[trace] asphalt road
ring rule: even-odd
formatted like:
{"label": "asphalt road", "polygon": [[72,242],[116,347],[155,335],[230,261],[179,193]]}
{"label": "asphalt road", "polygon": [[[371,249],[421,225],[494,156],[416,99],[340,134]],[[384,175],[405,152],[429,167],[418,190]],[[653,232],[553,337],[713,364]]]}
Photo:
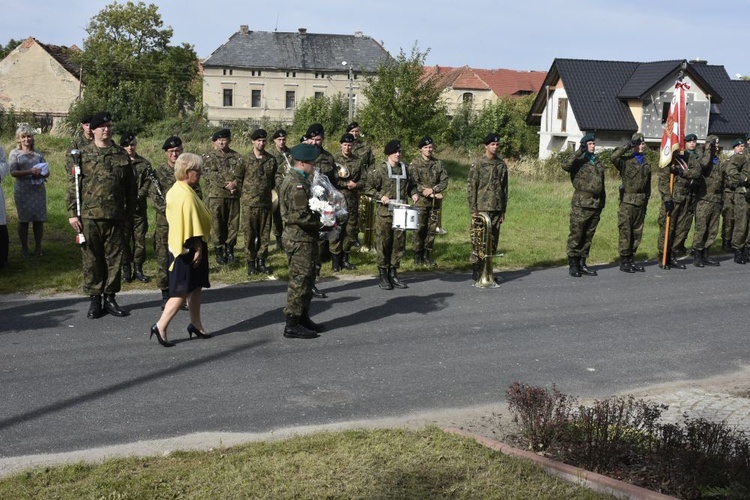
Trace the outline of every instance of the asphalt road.
{"label": "asphalt road", "polygon": [[0,457],[61,452],[204,432],[264,432],[290,427],[405,415],[413,412],[466,407],[500,402],[512,381],[544,385],[554,383],[565,393],[586,397],[604,396],[647,385],[726,374],[750,363],[748,275],[750,268],[724,260],[720,268],[661,271],[652,262],[645,273],[624,274],[615,267],[599,268],[600,277],[569,278],[565,268],[502,273],[503,285],[492,291],[472,288],[466,274],[429,273],[406,275],[408,290],[381,291],[375,279],[326,281],[319,285],[330,297],[313,301],[312,318],[325,323],[329,330],[316,340],[291,340],[282,337],[286,284],[273,281],[210,289],[204,292],[203,324],[216,336],[210,340],[187,339],[188,313],[181,312],[171,326],[168,337],[179,345],[165,350],[147,332],[159,315],[159,292],[120,294],[120,305],[133,311],[129,318],[85,319],[88,300],[81,297],[27,298],[0,296]]}

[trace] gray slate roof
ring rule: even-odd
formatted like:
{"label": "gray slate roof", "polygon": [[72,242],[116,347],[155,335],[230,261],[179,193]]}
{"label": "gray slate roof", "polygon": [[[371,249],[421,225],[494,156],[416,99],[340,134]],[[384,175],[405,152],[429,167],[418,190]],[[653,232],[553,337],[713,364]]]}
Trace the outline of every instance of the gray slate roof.
{"label": "gray slate roof", "polygon": [[[300,33],[251,31],[245,32],[241,30],[232,35],[227,42],[213,52],[203,63],[203,67],[306,70],[335,71],[347,71],[349,66],[360,72],[375,72],[382,61],[392,57],[378,42],[367,36]],[[348,62],[346,67],[342,65],[342,61]]]}

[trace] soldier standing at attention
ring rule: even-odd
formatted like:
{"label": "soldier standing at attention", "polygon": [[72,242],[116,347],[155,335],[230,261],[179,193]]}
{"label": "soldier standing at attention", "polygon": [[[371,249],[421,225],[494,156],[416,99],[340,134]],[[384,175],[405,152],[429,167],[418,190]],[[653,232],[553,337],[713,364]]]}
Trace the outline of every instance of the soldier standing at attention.
{"label": "soldier standing at attention", "polygon": [[377,260],[379,271],[379,285],[381,289],[391,290],[395,287],[403,289],[408,287],[398,277],[397,271],[405,251],[405,229],[393,229],[393,214],[389,205],[391,201],[405,203],[413,192],[413,186],[406,165],[400,161],[401,157],[401,143],[397,140],[392,140],[386,144],[384,151],[386,158],[385,162],[377,166],[369,175],[367,181],[368,194],[379,202],[376,210],[375,233]]}
{"label": "soldier standing at attention", "polygon": [[567,252],[570,276],[578,277],[582,275],[597,276],[596,271],[589,268],[586,263],[592,242],[606,199],[604,178],[605,168],[599,161],[595,152],[596,145],[594,134],[585,134],[580,142],[580,146],[571,162],[561,167],[569,173],[574,190],[571,202],[570,223],[570,230],[567,245]]}
{"label": "soldier standing at attention", "polygon": [[125,151],[112,141],[112,118],[109,112],[101,112],[92,117],[90,127],[94,135],[94,141],[81,150],[80,219],[76,213],[76,177],[70,174],[66,198],[70,226],[77,232],[83,232],[86,242],[81,246],[82,252],[84,282],[83,289],[91,301],[87,317],[93,319],[101,317],[105,311],[111,315],[120,317],[130,315],[116,303],[115,295],[120,289],[124,222],[132,217],[137,195],[135,183],[129,158]]}
{"label": "soldier standing at attention", "polygon": [[319,148],[305,143],[294,146],[290,151],[295,164],[283,181],[279,193],[281,210],[285,225],[282,238],[284,247],[288,257],[289,278],[286,309],[285,307],[286,323],[283,336],[289,338],[314,338],[324,330],[324,326],[313,322],[309,317],[309,313],[315,277],[315,261],[318,251],[319,231],[321,227],[320,215],[310,209],[308,202],[311,197],[311,189],[314,172],[314,163],[319,153]]}
{"label": "soldier standing at attention", "polygon": [[737,154],[731,157],[729,166],[727,170],[727,180],[730,186],[734,191],[733,201],[734,213],[734,228],[731,239],[735,262],[739,264],[745,264],[749,258],[748,238],[750,231],[750,198],[750,162],[748,162],[748,154],[743,152],[742,154]]}
{"label": "soldier standing at attention", "polygon": [[[147,203],[149,184],[149,172],[152,168],[149,161],[136,153],[137,139],[134,134],[123,134],[120,140],[120,145],[128,155],[131,161],[137,189],[137,199],[132,221],[126,221],[125,228],[125,243],[123,247],[122,281],[131,282],[134,278],[143,283],[149,282],[150,278],[143,273],[143,267],[146,257],[146,235],[148,231]],[[133,266],[131,275],[131,261]]]}
{"label": "soldier standing at attention", "polygon": [[213,150],[205,155],[203,159],[203,178],[206,184],[206,189],[208,200],[207,206],[212,218],[212,242],[216,263],[220,265],[228,263],[233,265],[236,261],[234,253],[240,222],[240,192],[236,178],[236,174],[242,167],[243,160],[241,155],[229,147],[231,140],[231,130],[223,129],[214,133],[211,139],[213,144]]}
{"label": "soldier standing at attention", "polygon": [[438,266],[431,258],[438,225],[438,213],[443,197],[443,192],[447,189],[448,181],[448,174],[441,161],[433,157],[434,143],[432,137],[426,136],[419,141],[418,146],[421,156],[409,164],[409,171],[416,189],[412,197],[415,205],[420,211],[420,222],[419,229],[413,233],[412,245],[415,265]]}
{"label": "soldier standing at attention", "polygon": [[70,173],[73,167],[73,160],[70,155],[70,151],[75,150],[81,150],[86,146],[93,142],[93,134],[90,127],[91,115],[86,115],[81,118],[80,125],[81,127],[74,138],[66,154],[66,164],[67,172]]}
{"label": "soldier standing at attention", "polygon": [[[367,142],[363,140],[360,128],[358,122],[352,122],[347,126],[346,130],[354,137],[354,141],[352,149],[353,154],[359,158],[362,165],[363,177],[360,187],[361,196],[366,196],[367,203],[364,204],[365,211],[372,210],[372,201],[364,194],[366,190],[366,179],[375,167],[375,156],[372,151],[371,147]],[[359,220],[356,220],[357,235],[354,242],[354,247],[361,247],[358,237],[359,227]],[[368,215],[363,213],[362,218]]]}
{"label": "soldier standing at attention", "polygon": [[[276,161],[277,165],[277,172],[274,189],[277,195],[284,178],[291,168],[292,160],[286,143],[287,137],[287,131],[280,129],[273,134],[272,138],[274,145],[270,152]],[[277,249],[283,250],[281,238],[283,230],[283,223],[280,210],[280,204],[277,203],[272,215],[273,231],[275,238]]]}
{"label": "soldier standing at attention", "polygon": [[641,241],[648,202],[651,194],[651,166],[644,154],[645,150],[644,134],[636,133],[626,145],[615,149],[612,154],[611,161],[620,173],[622,185],[620,187],[620,203],[618,211],[618,224],[619,234],[618,249],[620,257],[620,270],[627,273],[644,272],[646,268],[634,262],[634,257]]}
{"label": "soldier standing at attention", "polygon": [[263,129],[258,129],[251,134],[253,148],[247,159],[238,170],[236,176],[241,192],[241,199],[245,233],[245,256],[248,277],[257,273],[269,274],[273,271],[266,266],[270,238],[271,222],[272,192],[274,187],[277,170],[276,161],[272,155],[265,151],[267,132]]}
{"label": "soldier standing at attention", "polygon": [[343,268],[351,271],[357,267],[350,262],[350,253],[356,239],[358,230],[357,226],[358,218],[359,198],[366,174],[359,158],[352,151],[354,137],[349,133],[345,133],[340,140],[340,150],[334,157],[337,168],[337,175],[338,183],[335,187],[343,194],[346,201],[348,212],[348,218],[341,225],[341,231],[339,237],[335,240],[330,242],[330,248],[332,256],[332,271],[337,272]]}
{"label": "soldier standing at attention", "polygon": [[[497,251],[501,225],[505,219],[508,195],[508,173],[507,166],[503,160],[498,154],[499,144],[499,136],[493,132],[485,136],[484,143],[485,151],[478,163],[471,166],[467,179],[467,194],[470,213],[474,215],[484,211],[490,217],[492,234],[489,254],[493,256]],[[476,254],[472,252],[470,259],[472,267],[472,280],[476,282],[480,274],[481,262]]]}
{"label": "soldier standing at attention", "polygon": [[723,169],[718,157],[718,146],[719,138],[713,134],[706,139],[700,161],[700,170],[701,176],[697,178],[698,186],[696,195],[695,228],[692,247],[695,267],[714,266],[720,266],[719,262],[709,258],[709,251],[716,239],[718,233],[723,195]]}
{"label": "soldier standing at attention", "polygon": [[[722,168],[722,179],[724,190],[724,194],[722,208],[722,250],[727,251],[732,251],[731,241],[734,228],[734,192],[728,179],[728,172],[733,160],[731,157],[728,161],[721,162]],[[742,156],[744,152],[745,142],[741,137],[733,142],[733,152],[732,157],[739,155]]]}

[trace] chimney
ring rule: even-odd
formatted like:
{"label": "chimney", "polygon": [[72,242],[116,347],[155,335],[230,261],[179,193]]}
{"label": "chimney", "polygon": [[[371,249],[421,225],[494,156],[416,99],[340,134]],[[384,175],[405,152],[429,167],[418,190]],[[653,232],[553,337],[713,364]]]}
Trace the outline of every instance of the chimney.
{"label": "chimney", "polygon": [[363,36],[363,32],[361,31],[355,31],[354,35],[356,39],[357,38],[362,38]]}
{"label": "chimney", "polygon": [[249,32],[249,26],[247,25],[240,25],[240,34],[245,35],[247,35]]}
{"label": "chimney", "polygon": [[307,28],[298,28],[298,33],[301,35],[306,35],[307,31]]}

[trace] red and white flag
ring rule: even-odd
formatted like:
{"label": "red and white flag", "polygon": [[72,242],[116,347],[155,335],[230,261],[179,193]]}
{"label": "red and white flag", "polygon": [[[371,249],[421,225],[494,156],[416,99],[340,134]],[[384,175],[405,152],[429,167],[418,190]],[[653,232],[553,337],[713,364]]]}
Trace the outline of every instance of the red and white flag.
{"label": "red and white flag", "polygon": [[671,163],[673,152],[677,150],[684,150],[684,144],[686,117],[685,115],[686,107],[686,90],[690,90],[690,84],[678,80],[675,85],[673,96],[663,134],[660,152],[659,167],[666,167]]}

